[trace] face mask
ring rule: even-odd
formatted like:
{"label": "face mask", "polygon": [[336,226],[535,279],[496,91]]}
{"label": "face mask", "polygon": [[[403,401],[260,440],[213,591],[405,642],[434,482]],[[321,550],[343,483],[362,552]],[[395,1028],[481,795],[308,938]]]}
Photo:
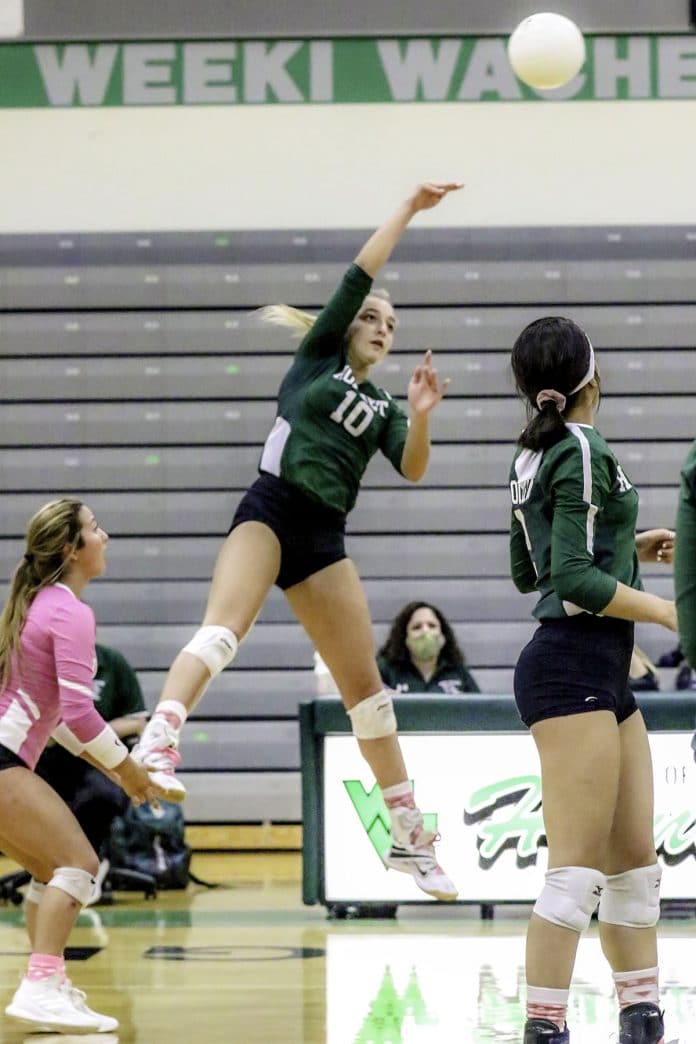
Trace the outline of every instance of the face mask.
{"label": "face mask", "polygon": [[436,658],[444,644],[444,637],[440,634],[428,631],[420,634],[411,636],[406,639],[406,645],[412,657],[416,661],[427,661]]}

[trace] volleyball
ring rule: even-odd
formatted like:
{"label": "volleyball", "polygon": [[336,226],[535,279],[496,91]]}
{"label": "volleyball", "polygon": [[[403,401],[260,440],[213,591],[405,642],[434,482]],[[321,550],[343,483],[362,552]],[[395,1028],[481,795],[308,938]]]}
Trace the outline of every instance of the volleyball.
{"label": "volleyball", "polygon": [[585,61],[585,43],[582,33],[576,24],[565,16],[549,12],[542,12],[526,17],[514,30],[508,42],[508,58],[513,71],[522,82],[535,89],[554,89],[563,86],[576,76]]}

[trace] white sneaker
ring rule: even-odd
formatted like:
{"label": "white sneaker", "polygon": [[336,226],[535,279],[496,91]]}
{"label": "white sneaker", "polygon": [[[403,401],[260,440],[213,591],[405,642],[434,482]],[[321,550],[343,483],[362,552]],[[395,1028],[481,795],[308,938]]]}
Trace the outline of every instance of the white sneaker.
{"label": "white sneaker", "polygon": [[178,732],[163,717],[159,716],[149,720],[139,741],[131,752],[132,757],[147,768],[153,770],[150,774],[153,784],[159,788],[162,799],[174,802],[182,802],[186,796],[186,787],[175,777],[175,771],[181,760],[177,749],[179,740]]}
{"label": "white sneaker", "polygon": [[390,809],[391,820],[392,846],[382,857],[386,866],[402,872],[411,874],[418,885],[424,892],[442,901],[453,901],[458,895],[457,889],[438,864],[435,854],[434,843],[438,838],[437,834],[424,828],[422,815],[418,807],[396,806]]}
{"label": "white sneaker", "polygon": [[411,874],[419,888],[440,901],[454,901],[458,894],[457,888],[437,862],[433,843],[421,847],[394,845],[384,854],[383,859],[386,866],[401,872]]}
{"label": "white sneaker", "polygon": [[5,1010],[6,1015],[32,1027],[35,1032],[90,1033],[108,1032],[118,1027],[117,1020],[92,1011],[83,1003],[84,995],[79,991],[74,991],[68,981],[63,981],[55,974],[42,980],[31,981],[24,977],[12,1000]]}
{"label": "white sneaker", "polygon": [[119,1023],[116,1018],[96,1012],[87,1006],[85,993],[72,985],[70,979],[66,979],[61,987],[69,996],[75,1008],[86,1016],[98,1021],[97,1032],[102,1033],[112,1032],[118,1029]]}

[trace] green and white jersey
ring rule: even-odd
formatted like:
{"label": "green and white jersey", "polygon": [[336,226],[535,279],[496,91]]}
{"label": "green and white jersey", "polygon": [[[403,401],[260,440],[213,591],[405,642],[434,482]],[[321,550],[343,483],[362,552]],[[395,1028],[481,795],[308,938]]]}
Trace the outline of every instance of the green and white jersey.
{"label": "green and white jersey", "polygon": [[537,452],[522,448],[515,456],[510,473],[512,508],[510,544],[512,582],[523,592],[538,590],[541,595],[533,613],[539,620],[571,616],[583,611],[600,615],[614,595],[618,581],[637,589],[642,589],[635,545],[635,530],[638,508],[638,496],[603,437],[592,426],[568,423],[566,436],[548,450]]}
{"label": "green and white jersey", "polygon": [[676,529],[674,577],[680,641],[685,658],[691,667],[696,667],[696,441],[692,446],[681,470],[681,484],[678,507]]}
{"label": "green and white jersey", "polygon": [[362,476],[371,458],[379,449],[399,472],[408,426],[407,416],[387,392],[368,381],[357,383],[346,360],[345,334],[372,285],[372,279],[358,266],[351,264],[336,291],[300,344],[294,361],[279,389],[277,418],[264,446],[258,470],[281,477],[313,499],[346,515],[354,506]]}

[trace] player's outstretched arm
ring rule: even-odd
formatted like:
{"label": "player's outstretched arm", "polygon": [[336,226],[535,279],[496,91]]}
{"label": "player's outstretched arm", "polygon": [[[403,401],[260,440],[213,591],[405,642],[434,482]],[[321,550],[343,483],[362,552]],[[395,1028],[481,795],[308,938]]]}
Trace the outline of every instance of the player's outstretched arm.
{"label": "player's outstretched arm", "polygon": [[430,452],[429,417],[431,412],[441,401],[450,383],[449,379],[439,380],[437,372],[432,363],[432,352],[428,349],[422,363],[417,366],[409,384],[408,397],[410,412],[409,428],[401,460],[401,473],[408,479],[415,482],[423,477],[428,467]]}
{"label": "player's outstretched arm", "polygon": [[463,187],[463,182],[428,182],[418,186],[414,191],[401,205],[372,235],[364,245],[355,259],[355,263],[361,267],[369,276],[374,277],[387,261],[403,232],[415,214],[422,210],[430,209],[439,204],[446,195]]}

